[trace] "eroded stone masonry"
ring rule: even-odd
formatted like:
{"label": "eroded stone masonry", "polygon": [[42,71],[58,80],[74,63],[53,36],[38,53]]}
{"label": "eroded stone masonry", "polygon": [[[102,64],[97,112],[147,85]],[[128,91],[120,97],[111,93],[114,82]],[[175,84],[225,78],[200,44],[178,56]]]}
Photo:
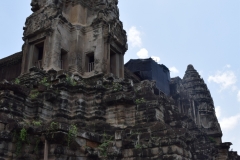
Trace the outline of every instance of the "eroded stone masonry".
{"label": "eroded stone masonry", "polygon": [[[22,51],[0,60],[0,160],[96,160],[100,159],[117,160],[232,160],[240,160],[237,152],[229,151],[231,142],[223,143],[221,139],[222,132],[215,114],[214,103],[206,84],[192,65],[188,65],[184,78],[170,78],[168,68],[163,65],[158,65],[151,59],[135,60],[129,61],[125,68],[123,59],[127,48],[127,39],[122,23],[119,19],[118,0],[32,0],[31,4],[33,13],[27,18],[24,33]],[[141,63],[143,68],[139,67],[134,67],[133,62]]]}

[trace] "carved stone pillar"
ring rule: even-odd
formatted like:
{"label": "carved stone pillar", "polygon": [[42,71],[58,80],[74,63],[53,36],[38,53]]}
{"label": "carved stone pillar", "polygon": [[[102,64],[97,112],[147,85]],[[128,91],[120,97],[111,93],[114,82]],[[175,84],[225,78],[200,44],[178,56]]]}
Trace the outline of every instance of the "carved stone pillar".
{"label": "carved stone pillar", "polygon": [[48,70],[52,69],[59,70],[61,69],[60,65],[61,49],[61,38],[62,38],[58,31],[56,30],[55,30],[52,36],[52,38],[51,51],[50,49],[51,55],[50,66],[46,69]]}
{"label": "carved stone pillar", "polygon": [[122,54],[118,55],[120,56],[119,59],[120,57],[119,66],[119,78],[124,78],[124,55]]}
{"label": "carved stone pillar", "polygon": [[197,124],[197,120],[196,111],[195,107],[194,100],[192,100],[192,105],[194,116],[193,114],[194,118],[195,124]]}
{"label": "carved stone pillar", "polygon": [[44,160],[48,160],[48,144],[47,140],[45,140],[44,153]]}
{"label": "carved stone pillar", "polygon": [[28,72],[29,68],[29,55],[28,55],[30,53],[27,52],[29,52],[29,47],[28,40],[26,40],[22,48],[22,52],[24,53],[29,53],[24,55],[23,53],[22,64],[21,74],[23,74],[27,72]]}

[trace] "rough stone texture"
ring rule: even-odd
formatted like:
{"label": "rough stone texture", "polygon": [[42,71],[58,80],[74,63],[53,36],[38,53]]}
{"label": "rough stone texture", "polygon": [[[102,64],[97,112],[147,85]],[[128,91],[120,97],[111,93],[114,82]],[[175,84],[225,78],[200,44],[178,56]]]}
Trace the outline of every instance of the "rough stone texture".
{"label": "rough stone texture", "polygon": [[189,65],[182,80],[178,77],[171,80],[171,83],[172,95],[175,100],[175,103],[178,107],[180,112],[183,114],[190,116],[194,120],[195,124],[205,132],[219,144],[221,143],[221,141],[222,133],[216,116],[212,97],[204,81],[197,72],[192,65]]}
{"label": "rough stone texture", "polygon": [[[126,34],[119,19],[119,12],[117,6],[117,0],[31,0],[33,14],[27,18],[26,25],[24,29],[24,43],[22,53],[0,60],[0,64],[13,76],[2,75],[0,79],[9,79],[0,82],[0,160],[96,160],[100,159],[117,160],[222,160],[239,160],[238,152],[230,151],[231,142],[221,143],[222,133],[215,114],[213,101],[206,85],[192,65],[189,65],[183,79],[178,78],[172,78],[170,84],[171,94],[167,95],[157,89],[155,81],[143,80],[124,68],[123,63],[123,56],[127,48],[126,43]],[[15,60],[22,65],[20,76],[13,74],[12,65],[3,65]],[[87,67],[86,63],[90,63],[91,55],[94,59],[94,68],[90,72],[86,72]]]}
{"label": "rough stone texture", "polygon": [[124,77],[124,62],[123,57],[127,49],[127,42],[126,33],[123,29],[122,23],[119,19],[118,2],[117,0],[48,0],[32,0],[32,10],[34,13],[27,18],[24,29],[24,39],[22,63],[22,74],[26,73],[34,66],[47,70],[54,69],[58,71],[61,70],[66,70],[84,77],[88,77],[103,73],[105,74],[112,73],[116,76],[121,78]]}
{"label": "rough stone texture", "polygon": [[[98,75],[87,79],[82,77],[52,70],[45,72],[35,67],[30,69],[30,72],[19,77],[20,83],[16,84],[6,81],[1,83],[0,88],[0,158],[5,160],[12,159],[87,159],[120,159],[124,160],[147,159],[181,159],[190,160],[199,159],[220,160],[224,159],[232,160],[239,159],[237,152],[229,151],[230,143],[221,143],[221,131],[218,124],[217,129],[207,128],[202,123],[202,119],[206,120],[199,111],[200,121],[197,121],[192,112],[182,112],[176,104],[179,99],[174,99],[160,92],[160,94],[153,94],[156,87],[155,83],[147,80],[136,83],[129,79],[123,79],[115,78],[110,75]],[[178,96],[187,99],[190,104],[184,103],[183,108],[188,109],[192,101],[196,100],[195,109],[202,105],[195,99],[191,99],[189,91],[184,85],[178,84],[184,93]],[[193,75],[192,72],[197,73],[191,66],[187,70],[182,83],[191,84],[186,78],[188,74]],[[207,119],[206,123],[217,123],[214,112],[209,112],[215,118]],[[194,74],[196,79],[200,79],[198,74]],[[175,82],[173,78],[172,85]]]}

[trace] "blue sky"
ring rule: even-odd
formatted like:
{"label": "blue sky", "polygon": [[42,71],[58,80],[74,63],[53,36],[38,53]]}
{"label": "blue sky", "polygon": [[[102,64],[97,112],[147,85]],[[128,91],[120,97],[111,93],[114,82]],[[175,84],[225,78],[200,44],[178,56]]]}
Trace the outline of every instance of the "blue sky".
{"label": "blue sky", "polygon": [[[192,64],[201,75],[208,86],[213,97],[217,115],[223,132],[223,142],[231,141],[233,144],[232,148],[240,153],[240,140],[238,137],[240,133],[240,67],[239,63],[240,51],[240,0],[234,0],[229,1],[223,0],[153,0],[149,1],[143,0],[119,0],[120,17],[128,34],[128,39],[129,49],[125,55],[125,63],[130,59],[154,57],[159,63],[164,64],[171,70],[171,77],[179,76],[183,77],[188,64]],[[21,50],[22,43],[22,35],[25,18],[31,14],[30,5],[30,0],[0,1],[0,20],[1,18],[0,32],[1,36],[0,41],[0,58],[4,57]]]}

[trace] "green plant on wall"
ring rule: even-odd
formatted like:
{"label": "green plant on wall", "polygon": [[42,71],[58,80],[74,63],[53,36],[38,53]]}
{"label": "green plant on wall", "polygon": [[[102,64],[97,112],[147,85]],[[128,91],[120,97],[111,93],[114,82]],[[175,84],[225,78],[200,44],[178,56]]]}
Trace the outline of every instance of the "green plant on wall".
{"label": "green plant on wall", "polygon": [[[50,131],[54,131],[54,130],[58,129],[58,123],[56,122],[51,122],[49,128],[48,126],[47,133],[45,134],[49,135]],[[52,132],[52,138],[54,138],[54,132]]]}
{"label": "green plant on wall", "polygon": [[101,156],[106,157],[107,157],[107,150],[109,146],[112,142],[113,141],[113,137],[112,136],[108,136],[105,132],[103,135],[103,143],[98,146],[98,150],[100,151]]}
{"label": "green plant on wall", "polygon": [[14,82],[14,84],[20,84],[20,81],[17,77]]}
{"label": "green plant on wall", "polygon": [[24,128],[22,128],[20,132],[20,139],[23,143],[24,142],[26,141],[27,133],[26,129]]}
{"label": "green plant on wall", "polygon": [[116,91],[120,91],[122,89],[122,85],[118,83],[113,83],[113,90]]}
{"label": "green plant on wall", "polygon": [[69,128],[68,135],[67,134],[68,147],[73,140],[74,139],[78,136],[77,135],[78,129],[76,125],[72,124]]}
{"label": "green plant on wall", "polygon": [[17,141],[16,144],[16,156],[18,156],[21,151],[23,144],[27,142],[27,130],[24,128],[23,127],[17,135],[16,130],[14,133],[14,139],[15,137]]}
{"label": "green plant on wall", "polygon": [[136,144],[135,147],[135,149],[141,149],[143,147],[139,144]]}
{"label": "green plant on wall", "polygon": [[68,85],[72,86],[76,86],[77,84],[77,82],[72,78],[74,77],[70,77],[68,74],[66,77],[66,81]]}
{"label": "green plant on wall", "polygon": [[140,104],[145,103],[146,102],[144,98],[139,98],[141,99],[136,99],[135,102],[137,105]]}
{"label": "green plant on wall", "polygon": [[38,97],[39,93],[37,90],[32,90],[29,95],[30,99],[36,99]]}
{"label": "green plant on wall", "polygon": [[53,130],[57,129],[58,125],[58,123],[56,122],[51,122],[50,127],[51,130]]}
{"label": "green plant on wall", "polygon": [[40,121],[32,121],[33,126],[34,126],[38,127],[42,125],[42,122]]}
{"label": "green plant on wall", "polygon": [[39,83],[43,85],[48,87],[49,85],[50,87],[50,84],[47,79],[47,77],[44,77]]}

